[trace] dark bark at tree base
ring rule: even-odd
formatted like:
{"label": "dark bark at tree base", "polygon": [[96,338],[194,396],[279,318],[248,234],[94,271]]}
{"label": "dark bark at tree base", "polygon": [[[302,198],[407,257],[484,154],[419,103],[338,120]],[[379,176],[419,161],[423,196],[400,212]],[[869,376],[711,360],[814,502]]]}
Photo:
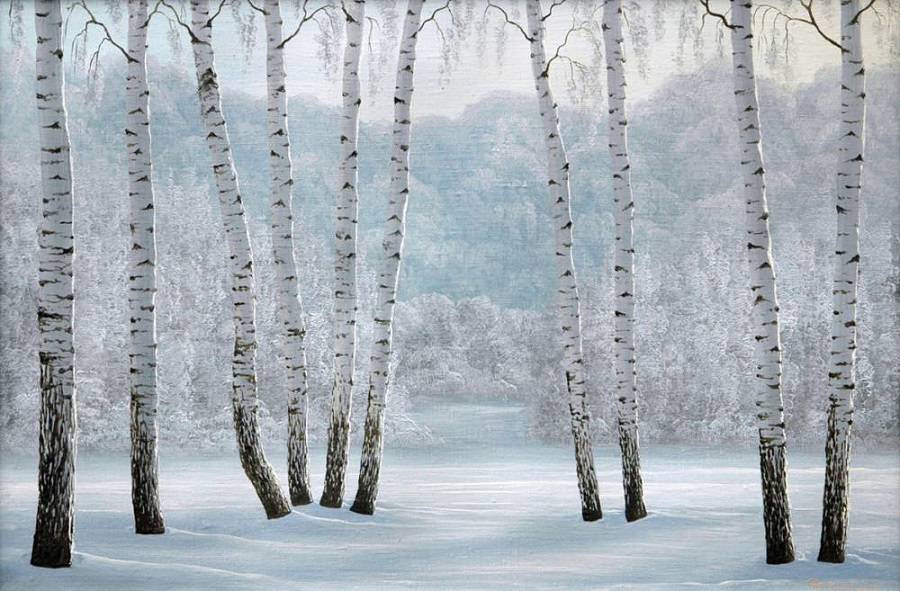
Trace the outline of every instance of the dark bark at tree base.
{"label": "dark bark at tree base", "polygon": [[70,540],[61,541],[38,539],[37,533],[34,540],[30,562],[32,566],[48,568],[65,568],[71,566],[71,547],[72,545]]}
{"label": "dark bark at tree base", "polygon": [[293,511],[288,500],[279,487],[274,471],[263,453],[259,435],[258,419],[255,413],[245,411],[239,402],[235,401],[233,405],[234,419],[241,464],[244,471],[254,488],[260,501],[264,508],[268,519],[276,519],[289,514]]}
{"label": "dark bark at tree base", "polygon": [[[164,520],[161,513],[158,489],[158,473],[156,441],[151,435],[146,440],[141,433],[133,433],[132,440],[131,472],[132,480],[132,502],[136,534],[161,534],[165,532]],[[138,417],[134,416],[135,410],[133,406],[132,431],[140,429]]]}
{"label": "dark bark at tree base", "polygon": [[587,522],[591,522],[601,520],[603,516],[602,510],[598,510],[594,511],[588,511],[582,510],[582,519]]}
{"label": "dark bark at tree base", "polygon": [[767,564],[784,564],[792,562],[795,558],[790,517],[790,508],[787,488],[786,450],[782,444],[774,447],[759,447],[763,500],[763,516],[765,528]]}
{"label": "dark bark at tree base", "polygon": [[836,563],[844,563],[847,537],[849,494],[850,432],[839,438],[836,426],[835,407],[830,407],[828,415],[828,433],[826,445],[826,470],[823,500],[823,512],[819,554],[817,560],[821,562]]}
{"label": "dark bark at tree base", "polygon": [[619,428],[619,439],[622,461],[626,521],[631,522],[639,520],[647,516],[647,512],[643,499],[643,488],[640,467],[640,459],[637,432]]}
{"label": "dark bark at tree base", "polygon": [[298,492],[291,492],[291,504],[294,506],[300,506],[312,504],[313,500],[311,496],[308,491],[300,491]]}
{"label": "dark bark at tree base", "polygon": [[345,486],[346,469],[348,461],[349,441],[349,424],[344,424],[337,418],[333,417],[329,431],[329,443],[327,453],[325,480],[319,504],[324,507],[333,508],[342,508]]}
{"label": "dark bark at tree base", "polygon": [[375,511],[375,500],[359,499],[358,497],[350,508],[350,511],[359,514],[372,516]]}

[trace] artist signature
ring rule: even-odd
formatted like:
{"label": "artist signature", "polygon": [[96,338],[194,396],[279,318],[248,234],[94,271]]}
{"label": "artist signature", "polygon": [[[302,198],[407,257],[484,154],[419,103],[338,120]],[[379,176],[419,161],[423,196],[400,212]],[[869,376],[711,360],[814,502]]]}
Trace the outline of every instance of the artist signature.
{"label": "artist signature", "polygon": [[839,581],[824,581],[816,579],[811,579],[807,581],[809,588],[814,589],[826,589],[848,591],[877,591],[877,587],[862,585],[853,582]]}

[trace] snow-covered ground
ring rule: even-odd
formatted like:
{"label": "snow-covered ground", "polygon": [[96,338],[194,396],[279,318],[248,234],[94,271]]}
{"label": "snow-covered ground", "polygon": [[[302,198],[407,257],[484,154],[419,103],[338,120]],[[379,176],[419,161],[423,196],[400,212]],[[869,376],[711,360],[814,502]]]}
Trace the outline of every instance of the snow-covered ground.
{"label": "snow-covered ground", "polygon": [[[756,452],[752,449],[735,450],[644,446],[644,472],[649,518],[629,525],[624,520],[616,448],[596,449],[605,513],[602,522],[581,522],[572,455],[568,447],[478,445],[479,435],[488,436],[507,424],[502,411],[478,413],[487,419],[467,437],[455,436],[435,422],[435,431],[444,443],[425,449],[387,449],[377,514],[371,517],[310,505],[281,520],[267,522],[233,452],[211,455],[189,454],[187,450],[161,450],[162,499],[168,530],[163,536],[135,536],[131,529],[128,454],[78,456],[76,552],[72,569],[46,570],[28,566],[36,497],[35,461],[27,457],[5,457],[0,464],[0,585],[5,590],[193,589],[340,590],[363,589],[665,589],[713,587],[747,589],[893,589],[900,577],[900,467],[896,451],[859,452],[854,459],[853,500],[848,561],[843,566],[816,563],[823,463],[819,453],[794,451],[790,458],[790,483],[798,561],[784,566],[765,566]],[[320,487],[324,460],[322,450],[312,450],[313,482]],[[269,452],[285,483],[284,454]],[[357,476],[351,473],[347,502],[351,501]]]}

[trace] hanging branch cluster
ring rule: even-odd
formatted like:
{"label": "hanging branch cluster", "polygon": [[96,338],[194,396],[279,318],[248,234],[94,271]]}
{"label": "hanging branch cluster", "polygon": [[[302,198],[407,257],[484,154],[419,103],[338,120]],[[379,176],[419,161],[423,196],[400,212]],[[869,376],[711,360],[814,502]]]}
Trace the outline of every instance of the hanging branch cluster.
{"label": "hanging branch cluster", "polygon": [[[430,24],[436,29],[441,42],[441,62],[439,68],[439,83],[443,86],[447,84],[453,68],[458,65],[460,58],[460,47],[469,34],[469,25],[473,11],[473,0],[446,0],[443,4],[434,9],[430,15],[422,20],[418,29],[417,34],[421,32]],[[441,18],[444,14],[449,22],[442,23]],[[462,14],[459,8],[461,4],[467,9]]]}
{"label": "hanging branch cluster", "polygon": [[76,9],[81,9],[88,16],[84,24],[72,40],[72,52],[75,62],[82,62],[86,49],[90,30],[92,26],[102,31],[102,36],[97,46],[91,54],[87,66],[88,78],[95,79],[99,70],[100,54],[104,44],[108,43],[120,52],[129,63],[135,62],[123,46],[116,42],[105,23],[97,19],[94,13],[87,5],[86,0],[79,0],[70,7],[66,20],[66,25]]}

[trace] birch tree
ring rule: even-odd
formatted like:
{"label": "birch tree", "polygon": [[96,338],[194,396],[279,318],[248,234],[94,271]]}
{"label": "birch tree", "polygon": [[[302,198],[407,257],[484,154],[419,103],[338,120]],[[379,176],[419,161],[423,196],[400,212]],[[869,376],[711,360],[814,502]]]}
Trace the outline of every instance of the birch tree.
{"label": "birch tree", "polygon": [[225,119],[212,47],[212,26],[224,3],[220,4],[216,13],[210,15],[208,0],[190,0],[191,25],[184,23],[173,8],[172,15],[190,36],[197,76],[199,102],[227,241],[232,275],[232,301],[235,336],[232,363],[232,401],[234,424],[241,463],[270,520],[291,513],[290,502],[281,491],[276,474],[266,458],[260,439],[258,416],[258,397],[255,366],[256,338],[253,263],[252,253],[240,190]]}
{"label": "birch tree", "polygon": [[129,0],[126,94],[126,122],[125,137],[128,154],[128,186],[130,210],[131,247],[128,260],[130,325],[131,447],[132,500],[136,533],[142,534],[159,534],[165,531],[159,496],[157,444],[158,435],[157,416],[158,399],[156,385],[156,272],[155,207],[153,187],[149,100],[146,61],[148,18],[147,0]]}
{"label": "birch tree", "polygon": [[769,228],[769,212],[767,203],[762,138],[753,57],[752,4],[751,0],[731,0],[730,22],[725,15],[712,11],[707,0],[701,0],[708,14],[719,18],[731,32],[734,92],[741,154],[740,158],[747,229],[747,252],[750,271],[751,309],[754,345],[755,403],[757,411],[764,521],[768,564],[782,564],[794,561],[794,551],[787,481],[787,460],[782,391],[782,357],[775,272]]}
{"label": "birch tree", "polygon": [[381,265],[377,278],[377,300],[374,318],[374,343],[370,360],[369,389],[357,493],[350,511],[370,515],[374,513],[382,458],[384,430],[384,417],[392,351],[392,327],[394,307],[398,284],[405,229],[405,219],[409,189],[409,150],[411,138],[411,108],[416,48],[424,0],[408,0],[401,37],[395,87],[391,158],[391,176],[388,200],[388,215],[384,228]]}
{"label": "birch tree", "polygon": [[41,405],[40,412],[37,514],[31,558],[31,565],[43,567],[70,567],[74,533],[74,488],[76,441],[76,396],[74,380],[73,304],[74,300],[72,263],[74,256],[72,170],[64,94],[62,24],[60,3],[53,0],[35,0],[36,66],[36,102],[38,114],[42,195],[41,224],[39,236],[38,313]]}
{"label": "birch tree", "polygon": [[825,485],[823,499],[823,513],[818,561],[844,563],[847,536],[850,484],[851,427],[853,423],[857,340],[857,325],[856,321],[860,256],[859,242],[860,204],[865,143],[866,81],[862,42],[862,18],[865,12],[874,7],[876,1],[840,0],[840,40],[835,40],[819,25],[812,0],[800,1],[803,12],[800,16],[789,14],[775,7],[767,7],[768,12],[774,12],[773,25],[783,24],[787,32],[793,24],[812,27],[827,44],[841,52],[840,92],[840,116],[836,178],[836,231],[832,294],[831,334],[828,369],[828,394]]}
{"label": "birch tree", "polygon": [[615,285],[614,336],[618,432],[622,461],[626,519],[633,522],[646,516],[640,467],[634,324],[635,297],[633,223],[635,207],[630,179],[630,163],[628,150],[625,99],[626,85],[624,68],[625,60],[621,20],[622,16],[621,0],[607,0],[604,4],[603,22],[602,26],[607,65],[608,101],[608,145],[613,171],[613,197],[616,234],[615,238],[614,267]]}
{"label": "birch tree", "polygon": [[286,79],[280,0],[265,0],[263,11],[267,38],[267,130],[270,172],[270,204],[272,220],[272,244],[277,283],[276,289],[278,321],[280,326],[281,352],[285,369],[288,392],[288,473],[290,500],[293,505],[303,505],[311,502],[308,468],[307,414],[307,365],[304,341],[306,330],[298,284],[297,267],[294,255],[292,203],[293,175],[288,124]]}
{"label": "birch tree", "polygon": [[358,133],[361,98],[359,72],[365,12],[365,0],[345,0],[342,5],[346,26],[346,35],[343,62],[342,97],[342,120],[340,138],[341,153],[339,183],[336,208],[335,239],[335,269],[333,338],[334,342],[334,375],[324,488],[320,504],[327,507],[340,507],[343,501],[349,446],[351,399],[355,366],[357,299],[356,276],[357,269],[356,240],[358,209]]}
{"label": "birch tree", "polygon": [[[544,23],[560,3],[554,3],[546,15],[542,11],[540,0],[526,0],[526,28],[512,20],[506,10],[494,3],[489,3],[488,8],[499,12],[507,25],[513,26],[529,43],[531,63],[546,149],[548,186],[555,237],[555,269],[557,280],[557,304],[563,354],[562,362],[571,417],[571,426],[575,451],[576,467],[583,519],[587,521],[600,520],[602,516],[598,484],[594,464],[587,396],[581,327],[580,304],[572,252],[573,246],[573,224],[570,205],[569,162],[559,126],[558,106],[554,98],[549,79],[550,67],[555,59],[559,58],[563,43],[549,59],[544,46]],[[574,25],[567,35],[577,29]]]}

